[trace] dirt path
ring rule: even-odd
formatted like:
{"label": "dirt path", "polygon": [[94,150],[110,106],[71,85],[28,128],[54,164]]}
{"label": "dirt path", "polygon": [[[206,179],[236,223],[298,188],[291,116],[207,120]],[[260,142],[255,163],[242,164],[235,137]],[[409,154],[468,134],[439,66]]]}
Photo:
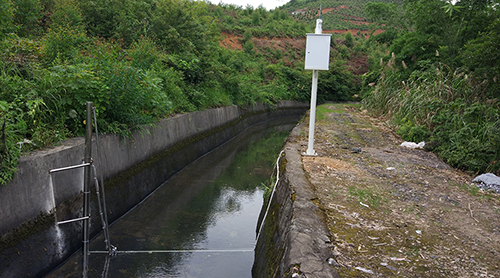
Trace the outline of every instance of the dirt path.
{"label": "dirt path", "polygon": [[[346,277],[500,277],[500,198],[497,194],[485,193],[470,185],[472,177],[451,168],[429,152],[400,147],[402,140],[398,138],[381,122],[368,116],[359,110],[359,105],[327,104],[318,108],[318,114],[316,123],[314,148],[318,155],[314,157],[303,156],[303,165],[316,191],[318,202],[327,215],[327,224],[332,236],[332,248],[337,262],[332,262],[341,276]],[[307,124],[300,139],[304,152],[307,148]]]}

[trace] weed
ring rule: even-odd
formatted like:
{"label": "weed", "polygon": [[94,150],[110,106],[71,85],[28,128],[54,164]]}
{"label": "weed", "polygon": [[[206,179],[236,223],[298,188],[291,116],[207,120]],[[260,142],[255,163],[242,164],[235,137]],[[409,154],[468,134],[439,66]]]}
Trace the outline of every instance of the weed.
{"label": "weed", "polygon": [[325,114],[333,112],[329,109],[329,105],[321,105],[316,108],[316,119],[319,120],[326,120],[327,118],[327,116]]}
{"label": "weed", "polygon": [[474,80],[473,76],[460,69],[454,71],[445,64],[422,72],[414,73],[408,80],[401,80],[405,77],[402,72],[389,71],[385,74],[381,74],[378,84],[371,93],[363,99],[363,105],[375,115],[389,117],[391,124],[397,129],[397,133],[405,140],[414,141],[428,140],[432,142],[429,146],[429,150],[436,152],[443,160],[454,167],[473,172],[496,172],[500,170],[500,109],[496,102],[486,99],[480,86]]}
{"label": "weed", "polygon": [[348,190],[348,196],[357,197],[360,202],[371,204],[370,205],[375,208],[379,208],[378,207],[382,200],[381,197],[377,196],[372,190],[367,188],[363,189],[354,187],[355,186],[350,186]]}

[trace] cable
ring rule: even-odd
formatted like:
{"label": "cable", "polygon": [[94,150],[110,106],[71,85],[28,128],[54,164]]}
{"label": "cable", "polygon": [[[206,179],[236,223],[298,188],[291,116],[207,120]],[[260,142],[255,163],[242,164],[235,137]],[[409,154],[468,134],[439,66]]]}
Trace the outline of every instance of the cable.
{"label": "cable", "polygon": [[277,185],[279,181],[279,161],[284,151],[285,150],[281,150],[281,151],[276,162],[276,170],[277,172],[276,177],[276,181],[273,188],[269,201],[266,211],[260,225],[258,234],[257,234],[255,243],[254,247],[256,247],[260,234],[265,223],[265,220],[267,216],[271,203],[273,199],[274,192],[275,192]]}
{"label": "cable", "polygon": [[[117,248],[112,245],[110,240],[108,227],[109,225],[107,214],[106,202],[104,185],[104,181],[102,171],[99,172],[102,186],[100,187],[102,188],[103,212],[105,225],[106,226],[102,228],[105,228],[103,232],[105,233],[106,244],[108,248],[109,255],[112,256],[116,254],[116,250]],[[96,109],[97,108],[93,107],[93,112],[95,129],[96,139],[97,152],[98,156],[98,161],[100,166],[103,167],[100,148],[99,134],[98,131],[96,115]],[[94,172],[97,177],[96,171],[94,167]]]}

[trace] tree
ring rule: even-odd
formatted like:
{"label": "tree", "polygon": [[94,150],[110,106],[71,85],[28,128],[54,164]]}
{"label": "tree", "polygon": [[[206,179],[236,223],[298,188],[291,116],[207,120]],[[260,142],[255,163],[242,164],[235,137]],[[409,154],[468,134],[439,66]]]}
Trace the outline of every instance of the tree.
{"label": "tree", "polygon": [[39,21],[42,17],[41,8],[41,4],[39,0],[18,0],[14,1],[15,8],[16,7],[13,20],[15,25],[18,27],[17,34],[22,37],[35,36],[39,34],[40,30]]}
{"label": "tree", "polygon": [[345,43],[347,47],[352,48],[354,46],[353,37],[351,33],[352,32],[347,32],[345,35]]}
{"label": "tree", "polygon": [[489,90],[491,97],[500,97],[500,52],[498,51],[500,48],[500,18],[497,18],[487,29],[485,32],[480,33],[479,38],[469,41],[460,54],[462,61],[467,67],[475,72],[479,78],[485,78],[489,83],[491,90]]}
{"label": "tree", "polygon": [[9,0],[0,0],[0,39],[2,39],[4,35],[13,31],[13,22],[14,8],[12,4]]}

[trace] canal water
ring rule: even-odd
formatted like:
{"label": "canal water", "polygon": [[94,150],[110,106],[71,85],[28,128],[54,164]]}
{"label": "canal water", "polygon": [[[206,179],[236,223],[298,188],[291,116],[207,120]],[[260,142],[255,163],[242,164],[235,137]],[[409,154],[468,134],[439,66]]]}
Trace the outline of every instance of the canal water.
{"label": "canal water", "polygon": [[[107,254],[91,253],[89,260],[89,277],[197,277],[240,278],[251,277],[251,268],[253,263],[257,221],[263,203],[264,185],[269,185],[275,161],[284,142],[290,131],[296,123],[284,123],[275,121],[250,127],[225,144],[194,162],[163,184],[145,200],[124,216],[111,225],[109,230],[111,244],[117,247],[119,253],[110,259]],[[64,264],[46,277],[82,277],[82,259],[80,250]],[[103,235],[92,240],[90,251],[105,250]]]}

